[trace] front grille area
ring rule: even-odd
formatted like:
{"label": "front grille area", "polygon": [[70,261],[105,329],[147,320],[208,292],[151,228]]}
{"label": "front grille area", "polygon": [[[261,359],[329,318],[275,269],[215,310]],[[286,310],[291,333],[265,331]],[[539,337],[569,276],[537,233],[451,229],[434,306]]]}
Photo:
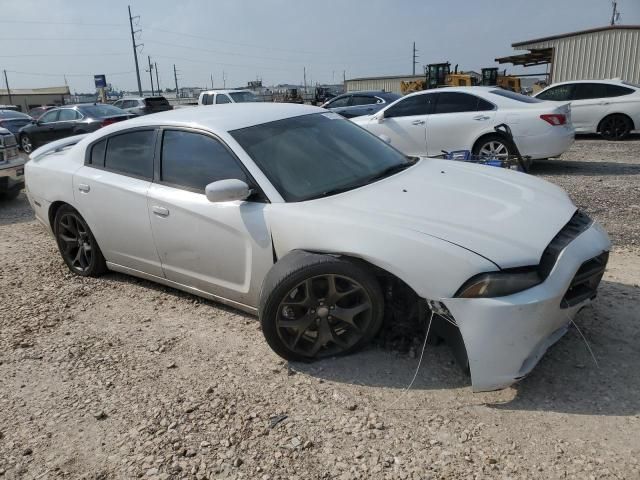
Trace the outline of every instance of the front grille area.
{"label": "front grille area", "polygon": [[539,266],[539,273],[543,280],[547,278],[554,266],[561,251],[572,241],[579,235],[588,229],[594,221],[585,213],[577,210],[569,221],[558,233],[552,240],[543,252]]}
{"label": "front grille area", "polygon": [[602,278],[608,261],[609,253],[605,252],[583,263],[574,277],[561,303],[561,308],[568,308],[578,304],[586,300],[595,298],[597,292],[597,288]]}

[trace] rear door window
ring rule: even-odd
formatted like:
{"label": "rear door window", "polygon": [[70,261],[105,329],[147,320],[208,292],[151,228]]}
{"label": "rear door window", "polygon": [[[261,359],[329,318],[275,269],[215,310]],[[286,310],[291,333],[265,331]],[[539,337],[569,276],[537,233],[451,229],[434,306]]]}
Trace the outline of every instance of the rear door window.
{"label": "rear door window", "polygon": [[606,97],[606,84],[598,83],[576,83],[571,96],[571,100],[585,100],[602,98]]}
{"label": "rear door window", "polygon": [[[473,112],[478,110],[479,102],[479,97],[470,94],[458,92],[442,92],[437,94],[436,104],[433,113],[435,114]],[[490,108],[483,108],[486,110],[493,110],[493,104]]]}
{"label": "rear door window", "polygon": [[222,143],[212,137],[198,133],[175,130],[166,130],[163,134],[160,177],[162,182],[175,186],[203,192],[208,184],[219,180],[236,179],[247,181],[247,177],[238,162]]}
{"label": "rear door window", "polygon": [[401,100],[397,103],[387,109],[384,114],[385,118],[400,117],[422,115],[428,114],[429,110],[429,104],[433,95],[427,94],[420,94],[407,97]]}
{"label": "rear door window", "polygon": [[77,112],[73,109],[63,109],[59,111],[58,121],[64,122],[62,121],[71,121],[75,120],[79,117],[78,116]]}
{"label": "rear door window", "polygon": [[377,102],[377,98],[369,96],[359,95],[355,95],[351,98],[353,98],[352,103],[353,106],[365,105],[376,104]]}
{"label": "rear door window", "polygon": [[151,180],[153,177],[153,168],[155,137],[155,130],[140,130],[117,135],[108,138],[104,167],[109,170],[131,176]]}
{"label": "rear door window", "polygon": [[229,97],[225,94],[217,94],[216,97],[216,104],[222,104],[231,103],[231,101]]}

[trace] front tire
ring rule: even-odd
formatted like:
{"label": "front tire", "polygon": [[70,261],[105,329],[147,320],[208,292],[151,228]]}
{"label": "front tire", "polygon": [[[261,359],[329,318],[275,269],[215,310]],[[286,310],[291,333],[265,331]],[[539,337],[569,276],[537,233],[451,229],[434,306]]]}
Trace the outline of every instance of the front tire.
{"label": "front tire", "polygon": [[382,325],[384,308],[383,294],[375,277],[363,266],[353,261],[328,255],[323,255],[300,251],[294,251],[278,262],[267,275],[262,288],[259,313],[263,333],[268,344],[278,355],[288,360],[307,361],[333,356],[344,355],[359,349],[372,340]]}
{"label": "front tire", "polygon": [[601,122],[599,128],[600,133],[604,139],[613,141],[622,140],[628,137],[632,129],[632,123],[630,119],[624,115],[618,114],[613,114],[604,118]]}
{"label": "front tire", "polygon": [[32,140],[29,136],[28,134],[23,134],[22,133],[20,142],[22,150],[26,153],[29,154],[34,150],[34,145]]}
{"label": "front tire", "polygon": [[79,213],[69,205],[63,205],[57,210],[54,221],[54,234],[62,257],[70,270],[74,273],[81,276],[99,276],[107,270],[105,260],[95,238],[85,221]]}

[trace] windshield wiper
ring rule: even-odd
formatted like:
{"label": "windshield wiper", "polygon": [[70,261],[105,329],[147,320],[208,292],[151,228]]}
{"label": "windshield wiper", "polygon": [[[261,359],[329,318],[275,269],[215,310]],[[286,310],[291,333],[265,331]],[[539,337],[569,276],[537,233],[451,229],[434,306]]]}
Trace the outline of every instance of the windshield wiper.
{"label": "windshield wiper", "polygon": [[415,157],[406,157],[408,158],[407,162],[400,164],[393,165],[386,168],[377,174],[373,176],[368,178],[368,183],[379,180],[400,172],[406,169],[415,164],[419,159]]}
{"label": "windshield wiper", "polygon": [[367,178],[362,181],[356,182],[346,185],[325,191],[319,194],[306,198],[304,201],[331,196],[361,187],[404,170],[415,164],[419,159],[416,157],[407,157],[407,162],[390,166],[373,176]]}

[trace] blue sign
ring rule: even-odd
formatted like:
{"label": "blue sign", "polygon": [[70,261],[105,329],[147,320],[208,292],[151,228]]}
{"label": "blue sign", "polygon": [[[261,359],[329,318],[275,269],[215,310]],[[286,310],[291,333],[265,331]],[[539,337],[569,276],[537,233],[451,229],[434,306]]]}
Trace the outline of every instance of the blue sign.
{"label": "blue sign", "polygon": [[107,84],[106,81],[106,77],[103,73],[102,75],[94,75],[94,80],[96,89],[97,88],[106,88]]}

